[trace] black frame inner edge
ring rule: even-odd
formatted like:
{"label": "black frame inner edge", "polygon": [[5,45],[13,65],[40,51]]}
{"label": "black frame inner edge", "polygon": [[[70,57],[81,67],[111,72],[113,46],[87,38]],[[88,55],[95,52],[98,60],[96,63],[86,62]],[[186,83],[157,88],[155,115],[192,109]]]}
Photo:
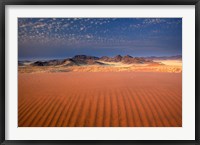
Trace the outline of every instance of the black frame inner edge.
{"label": "black frame inner edge", "polygon": [[[200,53],[199,49],[200,47],[200,0],[131,0],[117,0],[113,1],[109,0],[55,0],[0,0],[0,7],[1,11],[0,20],[0,60],[1,58],[0,67],[1,71],[0,72],[0,86],[1,84],[0,91],[1,95],[0,100],[0,143],[3,145],[18,145],[22,144],[29,145],[29,144],[48,145],[64,144],[71,145],[84,145],[88,144],[109,145],[115,144],[128,145],[136,144],[140,145],[153,144],[158,145],[162,144],[166,145],[170,144],[171,145],[195,145],[200,144],[200,106],[199,91],[200,93],[199,86],[199,75],[200,69],[199,65],[200,57],[199,59]],[[195,140],[117,140],[60,140],[5,140],[5,84],[6,86],[5,78],[5,5],[195,5]]]}

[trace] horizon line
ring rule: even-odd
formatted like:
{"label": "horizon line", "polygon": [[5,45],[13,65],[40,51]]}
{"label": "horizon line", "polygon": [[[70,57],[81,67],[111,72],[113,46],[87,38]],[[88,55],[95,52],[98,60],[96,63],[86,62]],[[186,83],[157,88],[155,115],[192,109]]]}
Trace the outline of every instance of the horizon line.
{"label": "horizon line", "polygon": [[140,57],[138,58],[144,57],[142,58],[157,57],[166,57],[181,56],[182,58],[182,54],[172,55],[166,55],[158,56],[154,55],[148,56],[135,56],[127,54],[125,55],[121,55],[119,54],[111,56],[105,55],[100,56],[90,55],[82,54],[78,54],[78,55],[74,55],[69,57],[42,57],[38,58],[40,57],[36,58],[19,58],[18,56],[18,61],[24,61],[28,60],[26,61],[33,60],[31,61],[36,60],[52,60],[56,59],[57,60],[61,59],[72,58],[76,56],[80,55],[81,57],[81,55],[95,57],[100,58],[105,56],[110,57],[114,57],[119,55],[123,57],[125,56],[138,57],[136,58]]}

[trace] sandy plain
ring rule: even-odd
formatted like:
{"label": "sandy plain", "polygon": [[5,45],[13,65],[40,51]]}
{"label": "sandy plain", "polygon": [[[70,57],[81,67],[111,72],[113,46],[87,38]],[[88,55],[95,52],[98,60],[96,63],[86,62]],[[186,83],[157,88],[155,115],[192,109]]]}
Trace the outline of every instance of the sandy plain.
{"label": "sandy plain", "polygon": [[60,72],[53,73],[49,71],[34,71],[28,72],[19,70],[18,79],[18,126],[21,127],[182,127],[182,75],[181,71],[171,72],[167,71],[165,72],[151,71],[147,72],[143,71],[110,71],[106,72],[102,71],[98,72],[84,71],[80,71],[81,67],[78,71]]}

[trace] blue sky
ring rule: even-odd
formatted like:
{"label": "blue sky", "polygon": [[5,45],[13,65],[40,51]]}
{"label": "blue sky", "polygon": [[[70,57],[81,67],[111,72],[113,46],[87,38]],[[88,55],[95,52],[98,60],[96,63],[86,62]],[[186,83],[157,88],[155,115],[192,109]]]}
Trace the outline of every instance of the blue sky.
{"label": "blue sky", "polygon": [[71,57],[75,55],[81,54],[99,56],[114,56],[119,54],[121,55],[144,56],[165,56],[178,55],[182,54],[182,18],[18,18],[18,51],[19,59],[29,59],[62,58]]}

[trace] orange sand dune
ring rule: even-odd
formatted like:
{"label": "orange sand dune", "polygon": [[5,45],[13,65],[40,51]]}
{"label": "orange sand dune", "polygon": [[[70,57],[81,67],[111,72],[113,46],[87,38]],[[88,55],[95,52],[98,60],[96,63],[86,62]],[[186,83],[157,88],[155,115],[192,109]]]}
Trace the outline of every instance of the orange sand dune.
{"label": "orange sand dune", "polygon": [[181,73],[171,73],[121,72],[66,72],[64,73],[19,73],[19,79],[18,126],[21,127],[100,127],[182,127],[182,77]]}

